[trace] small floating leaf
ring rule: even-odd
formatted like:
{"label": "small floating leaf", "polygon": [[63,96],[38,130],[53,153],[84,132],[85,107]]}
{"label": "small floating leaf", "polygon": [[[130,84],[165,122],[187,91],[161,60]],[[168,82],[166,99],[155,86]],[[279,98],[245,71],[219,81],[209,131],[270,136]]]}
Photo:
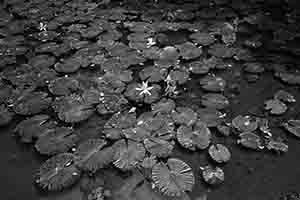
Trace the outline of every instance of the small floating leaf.
{"label": "small floating leaf", "polygon": [[273,150],[279,152],[287,152],[288,150],[288,145],[283,142],[282,140],[278,139],[271,138],[268,142],[267,141],[266,148],[269,150]]}
{"label": "small floating leaf", "polygon": [[221,144],[217,144],[215,145],[211,145],[208,151],[211,158],[215,161],[219,163],[224,163],[229,161],[231,157],[231,154],[228,148],[225,146]]}
{"label": "small floating leaf", "polygon": [[74,165],[74,160],[75,162],[76,158],[73,154],[67,153],[62,153],[64,154],[59,154],[51,158],[46,161],[42,165],[37,172],[35,179],[36,184],[37,184],[44,189],[51,191],[54,191],[61,190],[72,185],[79,180],[81,173]]}
{"label": "small floating leaf", "polygon": [[153,167],[152,172],[152,178],[156,187],[164,194],[170,196],[181,196],[183,192],[187,191],[191,191],[195,182],[193,173],[191,168],[184,162],[178,159],[173,158],[169,158],[171,159],[168,159],[167,163],[161,163],[163,162],[158,163]]}
{"label": "small floating leaf", "polygon": [[202,177],[203,177],[205,182],[211,185],[217,185],[223,182],[224,182],[225,177],[224,175],[224,171],[219,167],[213,167],[209,165],[208,166],[202,167],[199,168],[202,170]]}
{"label": "small floating leaf", "polygon": [[256,150],[262,149],[264,148],[262,142],[261,138],[257,135],[251,132],[245,132],[239,135],[240,139],[238,140],[237,141],[238,144],[240,144],[245,147],[248,148]]}

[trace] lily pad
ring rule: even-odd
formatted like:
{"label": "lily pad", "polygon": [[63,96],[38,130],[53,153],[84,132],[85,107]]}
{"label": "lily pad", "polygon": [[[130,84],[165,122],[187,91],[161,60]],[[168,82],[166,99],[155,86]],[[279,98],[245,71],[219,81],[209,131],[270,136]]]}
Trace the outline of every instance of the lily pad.
{"label": "lily pad", "polygon": [[188,149],[194,151],[197,149],[202,149],[200,150],[206,149],[209,145],[211,141],[212,136],[210,131],[204,123],[198,121],[194,126],[187,126],[183,125],[178,128],[177,131],[177,139],[178,141],[183,147]]}
{"label": "lily pad", "polygon": [[81,175],[81,172],[75,167],[74,162],[76,158],[73,154],[67,153],[62,153],[64,154],[59,154],[51,158],[44,162],[37,172],[35,176],[35,181],[37,185],[46,190],[53,191],[61,190],[74,184],[78,181]]}
{"label": "lily pad", "polygon": [[289,120],[285,123],[283,125],[284,128],[291,133],[297,137],[299,137],[300,139],[300,120],[292,119]]}
{"label": "lily pad", "polygon": [[9,110],[4,104],[0,104],[0,127],[3,126],[7,125],[8,124],[12,121],[14,114],[14,113]]}
{"label": "lily pad", "polygon": [[287,107],[284,103],[277,99],[270,99],[272,100],[267,100],[265,103],[266,106],[265,107],[266,110],[270,110],[270,113],[276,115],[280,115],[286,112],[287,111]]}
{"label": "lily pad", "polygon": [[53,155],[67,152],[70,148],[74,146],[77,141],[79,140],[78,135],[74,134],[73,129],[65,127],[57,127],[51,130],[50,130],[45,134],[40,136],[36,142],[35,147],[38,152],[45,155]]}
{"label": "lily pad", "polygon": [[59,77],[50,82],[48,86],[49,91],[54,95],[58,96],[65,95],[69,95],[73,92],[79,89],[79,82],[75,79],[68,77]]}
{"label": "lily pad", "polygon": [[167,75],[167,69],[158,67],[156,66],[150,66],[143,69],[139,72],[139,77],[140,75],[141,80],[145,81],[146,79],[149,82],[157,82],[161,81],[165,79]]}
{"label": "lily pad", "polygon": [[245,147],[250,149],[259,150],[264,148],[263,143],[263,142],[259,136],[254,133],[250,132],[245,132],[239,135],[240,139],[238,140],[237,141],[238,144],[240,144]]}
{"label": "lily pad", "polygon": [[153,167],[152,172],[152,178],[156,187],[164,194],[170,196],[181,196],[183,192],[187,191],[191,191],[195,183],[195,179],[191,168],[184,162],[178,159],[174,158],[167,159],[167,163],[161,163],[163,162],[158,163]]}
{"label": "lily pad", "polygon": [[205,32],[199,32],[201,31],[194,33],[189,36],[195,43],[200,44],[204,46],[207,46],[213,44],[216,40],[216,39],[213,34],[212,34]]}
{"label": "lily pad", "polygon": [[198,114],[191,109],[192,108],[184,107],[177,107],[176,109],[171,112],[172,117],[173,119],[176,123],[185,125],[189,126],[195,123],[197,119]]}
{"label": "lily pad", "polygon": [[223,109],[229,106],[229,101],[226,97],[221,94],[215,93],[210,93],[203,95],[201,98],[201,104],[204,106],[217,109]]}
{"label": "lily pad", "polygon": [[276,139],[272,138],[268,140],[266,146],[266,147],[268,150],[272,150],[278,152],[287,152],[288,150],[288,145],[284,143],[281,139]]}
{"label": "lily pad", "polygon": [[152,112],[155,113],[161,113],[159,114],[167,113],[171,113],[171,111],[175,109],[175,102],[173,100],[164,98],[162,99],[158,102],[151,105]]}
{"label": "lily pad", "polygon": [[163,68],[168,68],[172,66],[176,66],[178,64],[178,60],[180,55],[177,48],[176,48],[172,46],[169,46],[165,47],[161,50],[159,55],[159,59],[155,61],[155,65],[160,67]]}
{"label": "lily pad", "polygon": [[224,91],[224,90],[226,86],[226,82],[223,78],[209,75],[208,75],[200,79],[200,84],[203,89],[208,91],[215,92],[219,92]]}
{"label": "lily pad", "polygon": [[209,165],[208,166],[202,167],[199,168],[202,170],[202,176],[205,182],[210,185],[216,185],[220,184],[225,181],[223,180],[225,179],[224,172],[220,167],[213,167]]}
{"label": "lily pad", "polygon": [[217,110],[212,108],[204,108],[202,109],[198,109],[197,111],[199,120],[204,123],[209,127],[215,127],[223,122],[225,117],[226,117],[226,114],[224,114]]}
{"label": "lily pad", "polygon": [[239,115],[233,119],[232,122],[232,126],[238,130],[238,131],[243,132],[250,132],[256,130],[258,127],[258,120],[250,117],[249,115],[245,116]]}
{"label": "lily pad", "polygon": [[249,73],[259,74],[264,72],[265,70],[261,63],[257,63],[251,62],[252,63],[248,63],[244,64],[244,70]]}
{"label": "lily pad", "polygon": [[174,144],[171,143],[162,139],[157,138],[153,137],[149,137],[144,140],[144,144],[147,151],[153,156],[155,156],[159,158],[164,158],[170,156],[174,147]]}
{"label": "lily pad", "polygon": [[101,139],[90,139],[80,144],[79,145],[74,153],[74,155],[75,155],[79,158],[76,164],[81,170],[90,172],[94,173],[98,170],[107,166],[113,161],[114,151],[115,150],[111,147],[104,147],[107,143],[105,140]]}
{"label": "lily pad", "polygon": [[131,170],[136,167],[139,162],[142,162],[145,156],[145,149],[143,145],[143,144],[131,141],[119,140],[121,141],[116,142],[113,147],[114,147],[115,151],[114,160],[113,164],[118,168],[125,171],[130,170]]}
{"label": "lily pad", "polygon": [[184,59],[188,60],[193,59],[200,57],[202,53],[202,49],[201,47],[197,47],[197,46],[190,42],[187,42],[176,46],[179,50],[180,56]]}
{"label": "lily pad", "polygon": [[218,163],[224,163],[229,161],[231,157],[231,154],[228,148],[225,146],[221,144],[214,144],[216,145],[211,145],[208,151],[211,158]]}
{"label": "lily pad", "polygon": [[235,48],[226,46],[227,45],[219,44],[214,44],[213,46],[212,44],[208,50],[208,53],[219,58],[229,58],[233,57],[236,53],[237,50]]}
{"label": "lily pad", "polygon": [[295,85],[299,85],[300,83],[300,74],[296,73],[284,72],[278,72],[274,74],[284,82],[288,84]]}
{"label": "lily pad", "polygon": [[296,100],[294,96],[288,92],[283,90],[281,90],[277,91],[274,95],[274,99],[276,99],[283,102],[290,103],[296,102]]}

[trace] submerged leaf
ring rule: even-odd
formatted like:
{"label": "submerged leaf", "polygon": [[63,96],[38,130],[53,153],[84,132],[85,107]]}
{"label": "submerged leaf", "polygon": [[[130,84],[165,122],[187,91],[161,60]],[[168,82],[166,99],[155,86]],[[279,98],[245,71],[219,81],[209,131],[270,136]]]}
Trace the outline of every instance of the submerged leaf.
{"label": "submerged leaf", "polygon": [[215,161],[219,163],[224,163],[229,161],[231,157],[231,154],[228,148],[225,146],[221,144],[217,144],[215,145],[211,145],[208,151],[211,158]]}
{"label": "submerged leaf", "polygon": [[163,162],[158,163],[153,167],[152,172],[152,178],[156,187],[164,194],[170,196],[180,196],[186,191],[191,191],[195,182],[193,173],[191,168],[184,162],[178,159],[173,158],[169,158],[171,159],[168,159],[167,163],[161,163]]}
{"label": "submerged leaf", "polygon": [[54,191],[61,190],[72,185],[78,181],[80,177],[81,173],[74,165],[74,160],[75,162],[76,158],[73,154],[67,153],[62,153],[64,154],[59,154],[45,161],[39,169],[36,174],[35,181],[41,188],[51,191]]}

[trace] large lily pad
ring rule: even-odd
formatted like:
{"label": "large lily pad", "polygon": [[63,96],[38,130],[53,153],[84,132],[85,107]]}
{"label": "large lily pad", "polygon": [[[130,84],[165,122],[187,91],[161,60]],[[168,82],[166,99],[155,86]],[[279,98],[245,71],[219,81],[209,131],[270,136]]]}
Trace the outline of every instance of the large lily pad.
{"label": "large lily pad", "polygon": [[75,167],[74,162],[76,158],[73,154],[67,153],[62,153],[64,154],[59,154],[51,158],[46,161],[42,165],[37,172],[35,177],[35,181],[37,185],[46,190],[53,191],[61,190],[72,185],[78,181],[81,175],[81,172]]}
{"label": "large lily pad", "polygon": [[169,196],[180,196],[186,191],[191,191],[195,182],[194,176],[191,168],[184,162],[178,159],[174,158],[167,159],[167,163],[161,163],[163,162],[158,163],[153,167],[152,172],[152,178],[156,187],[164,194],[168,195]]}

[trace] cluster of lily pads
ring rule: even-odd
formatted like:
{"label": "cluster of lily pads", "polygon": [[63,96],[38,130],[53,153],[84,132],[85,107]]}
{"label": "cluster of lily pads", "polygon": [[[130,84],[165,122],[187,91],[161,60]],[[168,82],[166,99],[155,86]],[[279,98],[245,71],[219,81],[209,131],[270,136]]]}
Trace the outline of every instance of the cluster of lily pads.
{"label": "cluster of lily pads", "polygon": [[[243,116],[239,115],[230,120],[226,113],[231,104],[227,88],[233,89],[222,75],[226,71],[237,70],[242,66],[245,77],[250,83],[258,80],[261,74],[272,71],[275,77],[288,84],[300,85],[300,73],[270,52],[267,65],[260,61],[261,57],[257,52],[265,45],[261,34],[253,34],[251,28],[274,32],[274,39],[271,43],[290,53],[299,55],[299,50],[288,47],[291,41],[300,34],[295,30],[291,30],[290,24],[280,24],[274,28],[274,21],[269,14],[256,9],[255,4],[246,4],[242,1],[233,1],[230,8],[226,0],[203,1],[181,5],[161,2],[143,5],[138,9],[108,1],[96,2],[84,0],[41,1],[27,1],[15,0],[7,2],[5,7],[0,8],[0,126],[8,125],[17,115],[23,118],[14,129],[23,143],[32,143],[39,154],[50,156],[35,174],[35,183],[43,189],[52,191],[61,190],[74,184],[85,174],[92,176],[100,170],[112,166],[122,171],[140,172],[143,178],[164,195],[169,196],[186,197],[186,192],[192,191],[195,181],[194,170],[187,163],[172,156],[173,149],[181,146],[187,151],[207,152],[213,161],[210,165],[200,167],[203,180],[212,186],[224,182],[224,172],[220,163],[227,163],[231,157],[230,148],[223,144],[214,142],[212,130],[217,130],[221,135],[226,136],[236,133],[237,143],[249,149],[259,150],[266,149],[287,153],[288,145],[281,139],[273,136],[266,117]],[[273,99],[267,100],[265,109],[276,116],[285,113],[288,108],[286,104],[296,102],[295,96],[281,89],[274,95]],[[195,105],[193,99],[186,98],[186,106],[178,101],[188,92],[189,84],[197,82],[197,92],[201,93]],[[292,119],[281,125],[290,132],[300,138],[300,120]],[[90,192],[88,199],[103,199],[110,194],[101,186]],[[147,184],[142,191],[151,194]],[[134,178],[136,185],[142,181],[138,178]],[[292,13],[286,18],[293,21]]]}

